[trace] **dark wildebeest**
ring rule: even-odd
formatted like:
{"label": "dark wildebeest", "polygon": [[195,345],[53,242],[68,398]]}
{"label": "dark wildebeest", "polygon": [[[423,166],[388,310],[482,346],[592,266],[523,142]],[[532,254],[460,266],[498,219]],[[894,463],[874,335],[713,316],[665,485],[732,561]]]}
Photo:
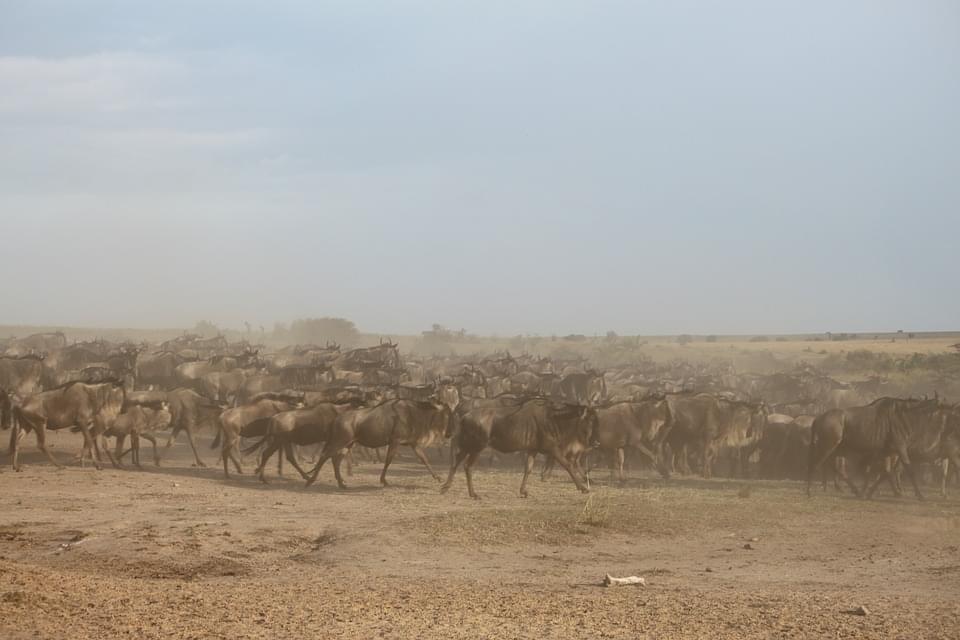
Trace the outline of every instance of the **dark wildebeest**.
{"label": "dark wildebeest", "polygon": [[129,435],[131,442],[132,462],[136,467],[141,468],[139,438],[143,437],[152,443],[155,464],[159,467],[160,461],[154,432],[167,428],[171,421],[171,415],[165,404],[156,410],[143,405],[132,405],[117,417],[113,424],[106,429],[104,436],[117,438],[115,456],[119,465],[123,456],[128,452],[123,452],[123,443]]}
{"label": "dark wildebeest", "polygon": [[[818,417],[813,423],[808,461],[807,494],[810,495],[813,476],[827,461],[837,456],[857,456],[864,468],[882,468],[881,475],[866,494],[871,495],[883,477],[889,478],[896,491],[891,465],[886,459],[895,455],[905,469],[918,499],[924,499],[917,483],[913,460],[929,460],[940,456],[942,439],[951,410],[937,399],[927,400],[881,398],[866,406],[831,410]],[[844,469],[840,468],[840,475],[856,496],[864,495],[864,491],[856,487]],[[865,490],[869,481],[869,474],[865,474]]]}
{"label": "dark wildebeest", "polygon": [[739,461],[740,472],[747,476],[747,461],[758,445],[766,422],[767,410],[765,405],[731,400],[708,394],[678,394],[668,396],[673,423],[669,438],[672,447],[679,449],[684,466],[686,466],[685,456],[688,448],[694,448],[700,455],[701,473],[704,478],[711,478],[713,460],[720,451],[727,450],[733,452],[735,461]]}
{"label": "dark wildebeest", "polygon": [[[262,439],[242,451],[246,455],[263,447],[256,473],[262,482],[266,483],[264,469],[271,456],[279,450],[306,481],[310,475],[300,467],[295,455],[293,445],[306,446],[328,442],[335,420],[344,412],[359,407],[358,401],[344,403],[322,402],[308,407],[281,412],[250,424],[249,429],[264,432]],[[261,421],[265,421],[264,425],[257,425]]]}
{"label": "dark wildebeest", "polygon": [[567,374],[560,380],[556,390],[562,400],[572,404],[594,406],[605,400],[607,393],[605,380],[602,373],[590,371],[586,373],[576,372]]}
{"label": "dark wildebeest", "polygon": [[669,470],[662,460],[662,447],[672,426],[672,421],[669,403],[665,399],[634,402],[620,402],[607,407],[601,407],[596,409],[598,422],[597,436],[598,448],[610,456],[612,476],[615,466],[620,483],[624,482],[623,468],[626,449],[633,449],[647,457],[664,478],[669,478]]}
{"label": "dark wildebeest", "polygon": [[809,416],[801,416],[797,418],[782,414],[771,414],[758,447],[759,455],[759,476],[766,479],[792,479],[801,480],[805,477],[810,437],[810,428],[813,418]]}
{"label": "dark wildebeest", "polygon": [[581,479],[575,467],[567,459],[577,451],[586,450],[594,441],[597,428],[597,415],[594,409],[577,405],[556,405],[545,399],[536,398],[517,405],[482,406],[464,410],[454,433],[452,446],[455,453],[451,465],[448,477],[440,492],[445,492],[450,488],[458,466],[463,462],[470,497],[478,498],[472,483],[472,467],[480,453],[488,446],[502,453],[525,452],[526,460],[519,495],[526,497],[526,484],[537,454],[547,455],[568,472],[577,488],[583,492],[588,492],[585,478]]}
{"label": "dark wildebeest", "polygon": [[12,428],[13,414],[13,399],[10,393],[0,387],[0,430],[6,430]]}
{"label": "dark wildebeest", "polygon": [[293,409],[297,406],[292,404],[287,396],[271,394],[261,394],[260,398],[256,396],[251,403],[228,409],[221,413],[218,421],[222,446],[221,456],[223,463],[225,476],[229,478],[228,462],[232,461],[238,473],[242,473],[239,456],[239,442],[241,437],[263,436],[262,432],[255,432],[245,431],[244,428],[262,418],[266,418],[281,412]]}
{"label": "dark wildebeest", "polygon": [[42,388],[42,383],[44,375],[43,357],[36,355],[26,355],[18,357],[0,356],[0,388],[23,397],[39,392]]}
{"label": "dark wildebeest", "polygon": [[423,448],[448,436],[453,430],[454,414],[446,405],[405,399],[392,399],[370,408],[360,408],[347,411],[337,418],[329,439],[306,485],[314,483],[321,468],[327,459],[333,458],[335,476],[340,488],[346,488],[340,472],[340,464],[346,451],[355,444],[374,449],[386,446],[387,450],[380,478],[381,485],[387,486],[386,473],[399,446],[404,445],[410,446],[419,460],[427,469],[435,480],[441,480],[430,465]]}
{"label": "dark wildebeest", "polygon": [[151,386],[158,386],[165,389],[177,387],[176,368],[185,361],[183,357],[171,351],[161,351],[148,354],[141,354],[136,363],[136,379],[138,387],[143,388]]}
{"label": "dark wildebeest", "polygon": [[42,333],[29,335],[24,338],[13,339],[7,345],[5,354],[14,357],[36,353],[48,353],[66,346],[67,342],[66,337],[62,332],[56,332],[52,333]]}
{"label": "dark wildebeest", "polygon": [[206,467],[199,456],[196,445],[195,438],[200,427],[206,424],[215,425],[218,417],[225,407],[206,398],[191,389],[179,388],[166,393],[164,399],[171,414],[170,434],[164,447],[164,454],[168,451],[181,431],[186,432],[188,441],[195,458],[195,465],[199,467]]}
{"label": "dark wildebeest", "polygon": [[[54,465],[62,466],[47,449],[45,443],[46,430],[56,430],[77,426],[84,435],[84,446],[80,457],[82,466],[87,452],[92,446],[94,466],[100,470],[100,452],[97,440],[118,416],[124,404],[124,389],[118,383],[107,383],[92,385],[77,382],[36,394],[14,408],[14,425],[10,441],[14,469],[19,471],[18,457],[20,429],[32,430],[37,438],[37,446]],[[108,449],[107,456],[116,464]]]}
{"label": "dark wildebeest", "polygon": [[955,405],[951,411],[947,423],[947,427],[942,439],[941,448],[942,463],[941,478],[941,496],[946,497],[946,489],[951,467],[960,480],[960,405]]}

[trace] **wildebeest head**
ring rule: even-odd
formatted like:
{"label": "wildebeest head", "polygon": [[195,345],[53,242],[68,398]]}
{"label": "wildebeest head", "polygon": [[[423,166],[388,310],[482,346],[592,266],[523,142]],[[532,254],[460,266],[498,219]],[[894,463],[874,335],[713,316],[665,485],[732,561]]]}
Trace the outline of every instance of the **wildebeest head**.
{"label": "wildebeest head", "polygon": [[581,407],[578,424],[578,439],[583,442],[586,442],[588,447],[593,448],[599,446],[599,419],[596,409],[592,407]]}

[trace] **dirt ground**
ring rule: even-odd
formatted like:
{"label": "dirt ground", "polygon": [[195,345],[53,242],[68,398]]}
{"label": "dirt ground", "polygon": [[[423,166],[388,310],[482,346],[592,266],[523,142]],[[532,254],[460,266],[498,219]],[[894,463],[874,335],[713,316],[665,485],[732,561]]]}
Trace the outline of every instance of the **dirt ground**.
{"label": "dirt ground", "polygon": [[[468,499],[462,471],[447,496],[408,453],[391,468],[392,487],[377,486],[378,464],[360,461],[345,492],[334,488],[331,469],[323,469],[318,485],[305,490],[292,471],[264,486],[248,475],[225,481],[219,468],[192,469],[188,448],[179,444],[160,469],[98,471],[71,466],[60,472],[30,453],[22,473],[0,469],[0,638],[254,638],[319,637],[372,638],[721,638],[960,638],[960,497],[940,499],[931,488],[927,502],[884,497],[868,502],[829,492],[807,500],[799,483],[677,479],[665,482],[637,473],[621,488],[596,471],[591,496],[578,494],[566,477],[533,478],[528,500],[516,495],[521,473],[512,458],[491,469],[485,459],[476,477],[481,501]],[[605,574],[645,576],[647,586],[606,588],[599,585]],[[64,460],[79,449],[75,435],[55,435],[54,451]],[[863,606],[868,615],[844,613]]]}

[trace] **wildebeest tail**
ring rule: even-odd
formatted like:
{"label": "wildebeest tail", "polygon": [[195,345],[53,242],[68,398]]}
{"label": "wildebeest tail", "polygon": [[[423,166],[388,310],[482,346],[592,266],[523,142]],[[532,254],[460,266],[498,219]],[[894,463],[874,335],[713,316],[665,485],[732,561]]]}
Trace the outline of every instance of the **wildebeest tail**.
{"label": "wildebeest tail", "polygon": [[272,417],[267,417],[258,419],[244,426],[241,430],[241,437],[248,438],[260,436],[260,439],[253,444],[243,449],[242,452],[245,456],[257,450],[263,446],[272,434],[272,430],[271,425],[272,421]]}
{"label": "wildebeest tail", "polygon": [[270,425],[273,417],[266,417],[264,418],[260,418],[249,423],[242,427],[240,434],[241,437],[247,438],[267,435],[270,431]]}
{"label": "wildebeest tail", "polygon": [[0,429],[6,430],[12,427],[12,402],[8,394],[0,389]]}

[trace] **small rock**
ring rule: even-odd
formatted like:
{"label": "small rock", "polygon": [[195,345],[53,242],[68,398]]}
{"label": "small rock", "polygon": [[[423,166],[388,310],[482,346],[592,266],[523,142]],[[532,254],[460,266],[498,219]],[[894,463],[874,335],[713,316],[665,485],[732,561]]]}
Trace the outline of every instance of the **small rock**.
{"label": "small rock", "polygon": [[754,548],[750,543],[746,543],[745,545],[744,543],[743,549],[748,550],[754,550]]}
{"label": "small rock", "polygon": [[708,567],[707,567],[703,570],[706,572],[713,572],[712,568]]}

